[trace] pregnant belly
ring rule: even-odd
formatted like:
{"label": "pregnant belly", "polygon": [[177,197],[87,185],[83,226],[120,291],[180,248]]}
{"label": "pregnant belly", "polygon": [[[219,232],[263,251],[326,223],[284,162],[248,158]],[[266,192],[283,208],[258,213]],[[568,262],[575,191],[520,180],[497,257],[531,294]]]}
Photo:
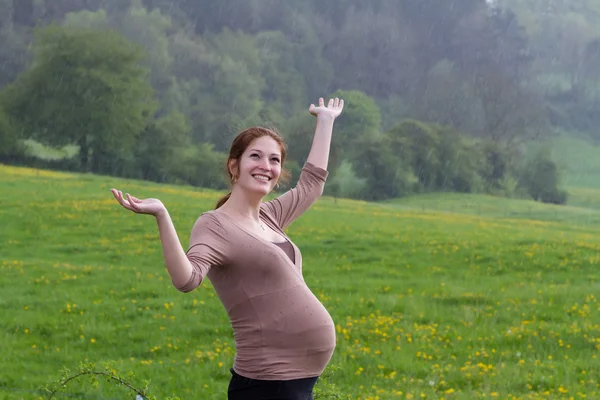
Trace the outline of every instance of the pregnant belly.
{"label": "pregnant belly", "polygon": [[[293,288],[252,299],[251,301],[258,315],[262,327],[264,340],[269,346],[274,347],[288,348],[294,346],[298,339],[299,345],[308,349],[324,347],[330,347],[335,344],[335,332],[333,320],[323,305],[309,289],[306,285],[300,285]],[[294,343],[289,343],[292,339]]]}
{"label": "pregnant belly", "polygon": [[[336,344],[335,325],[330,315],[322,304],[304,284],[293,288],[262,296],[251,299],[252,307],[257,315],[257,333],[262,339],[261,348],[263,373],[272,376],[280,375],[304,377],[320,375],[332,357]],[[256,356],[256,341],[253,346],[246,348],[238,348],[238,360],[242,361],[248,356]]]}

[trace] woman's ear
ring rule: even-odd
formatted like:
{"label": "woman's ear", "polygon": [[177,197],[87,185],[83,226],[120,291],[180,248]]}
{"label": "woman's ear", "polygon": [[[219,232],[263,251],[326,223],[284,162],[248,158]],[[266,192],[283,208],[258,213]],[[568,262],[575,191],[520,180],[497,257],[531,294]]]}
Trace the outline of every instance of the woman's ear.
{"label": "woman's ear", "polygon": [[237,179],[238,175],[238,171],[237,160],[233,159],[230,159],[228,163],[228,169],[234,183]]}

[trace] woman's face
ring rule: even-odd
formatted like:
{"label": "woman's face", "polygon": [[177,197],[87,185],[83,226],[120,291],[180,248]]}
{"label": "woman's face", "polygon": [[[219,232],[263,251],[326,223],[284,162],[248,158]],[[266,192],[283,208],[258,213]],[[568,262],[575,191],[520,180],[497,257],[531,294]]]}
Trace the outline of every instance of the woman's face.
{"label": "woman's face", "polygon": [[264,196],[270,193],[276,184],[281,174],[281,149],[279,144],[272,138],[268,136],[263,136],[254,140],[247,148],[238,161],[237,166],[233,166],[232,170],[235,174],[237,168],[237,181],[234,183],[249,194],[257,194]]}

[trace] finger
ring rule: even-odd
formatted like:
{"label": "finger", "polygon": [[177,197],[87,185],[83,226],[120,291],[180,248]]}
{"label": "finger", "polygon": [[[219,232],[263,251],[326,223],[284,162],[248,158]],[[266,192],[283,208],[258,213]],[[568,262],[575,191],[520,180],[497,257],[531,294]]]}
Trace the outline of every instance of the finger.
{"label": "finger", "polygon": [[115,197],[121,206],[125,208],[126,209],[133,211],[131,208],[131,207],[125,199],[124,200],[120,191],[117,191],[117,193],[115,193]]}
{"label": "finger", "polygon": [[138,207],[136,203],[134,202],[129,193],[126,194],[128,201],[129,199],[129,204],[130,204],[132,208],[137,209],[138,209]]}
{"label": "finger", "polygon": [[128,195],[132,204],[132,206],[138,209],[142,202],[143,201],[133,196],[129,195]]}
{"label": "finger", "polygon": [[339,103],[339,108],[342,109],[343,109],[344,105],[344,101],[342,98]]}
{"label": "finger", "polygon": [[130,199],[132,199],[133,202],[138,203],[140,202],[140,200],[134,196],[129,194],[128,195]]}
{"label": "finger", "polygon": [[333,106],[334,105],[334,101],[333,99],[329,99],[328,106],[329,108]]}
{"label": "finger", "polygon": [[122,192],[120,191],[118,191],[119,197],[119,201],[122,206],[127,209],[131,210],[131,206],[130,202],[127,201],[123,196]]}
{"label": "finger", "polygon": [[324,106],[324,100],[323,98],[319,98],[319,105],[320,107]]}
{"label": "finger", "polygon": [[121,205],[123,205],[124,200],[123,200],[121,192],[118,190],[114,190],[113,194],[114,196]]}
{"label": "finger", "polygon": [[334,107],[337,108],[339,107],[339,98],[336,97],[334,101]]}

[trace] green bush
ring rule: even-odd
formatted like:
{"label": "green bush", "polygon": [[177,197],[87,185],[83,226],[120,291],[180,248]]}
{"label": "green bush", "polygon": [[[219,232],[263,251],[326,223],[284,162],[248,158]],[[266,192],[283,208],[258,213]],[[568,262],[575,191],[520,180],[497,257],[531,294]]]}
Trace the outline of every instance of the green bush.
{"label": "green bush", "polygon": [[410,173],[417,179],[413,189],[418,192],[437,191],[475,192],[479,190],[482,185],[482,179],[478,171],[481,159],[476,149],[468,145],[467,141],[456,131],[448,127],[406,119],[386,133],[390,143],[390,148],[395,156],[400,159],[410,167]]}
{"label": "green bush", "polygon": [[417,178],[413,175],[409,165],[403,159],[393,152],[389,139],[385,137],[366,136],[365,138],[356,142],[357,146],[352,162],[355,171],[358,178],[364,179],[366,183],[361,192],[358,198],[369,201],[374,201],[403,196],[414,191],[417,183]]}
{"label": "green bush", "polygon": [[439,136],[436,130],[422,122],[410,119],[406,119],[385,134],[389,138],[391,149],[395,156],[399,158],[409,165],[419,184],[420,191],[426,191],[436,189],[436,184],[440,170],[440,162],[438,155]]}
{"label": "green bush", "polygon": [[436,151],[438,160],[438,168],[436,172],[436,176],[435,189],[440,190],[467,193],[471,193],[479,191],[483,185],[482,178],[478,172],[482,157],[477,152],[458,132],[450,128],[441,126],[434,126],[431,128],[437,130],[438,140]]}
{"label": "green bush", "polygon": [[544,147],[536,151],[531,159],[524,163],[520,178],[519,183],[535,201],[540,201],[545,203],[560,204],[566,204],[568,197],[567,192],[559,188],[560,172],[556,164],[552,159],[549,148]]}
{"label": "green bush", "polygon": [[490,140],[481,141],[477,146],[477,150],[483,159],[480,165],[479,173],[482,178],[484,185],[484,190],[488,193],[494,193],[505,192],[506,187],[505,185],[509,167],[510,153],[505,147],[498,143]]}
{"label": "green bush", "polygon": [[334,176],[326,187],[330,189],[326,192],[336,197],[347,198],[358,198],[364,191],[367,185],[367,179],[358,177],[351,162],[347,160],[343,160],[336,171]]}
{"label": "green bush", "polygon": [[179,151],[173,163],[169,167],[169,178],[176,183],[181,183],[199,187],[218,189],[223,189],[229,187],[228,177],[225,166],[226,156],[222,153],[215,151],[212,145],[205,143],[198,145],[190,146]]}

